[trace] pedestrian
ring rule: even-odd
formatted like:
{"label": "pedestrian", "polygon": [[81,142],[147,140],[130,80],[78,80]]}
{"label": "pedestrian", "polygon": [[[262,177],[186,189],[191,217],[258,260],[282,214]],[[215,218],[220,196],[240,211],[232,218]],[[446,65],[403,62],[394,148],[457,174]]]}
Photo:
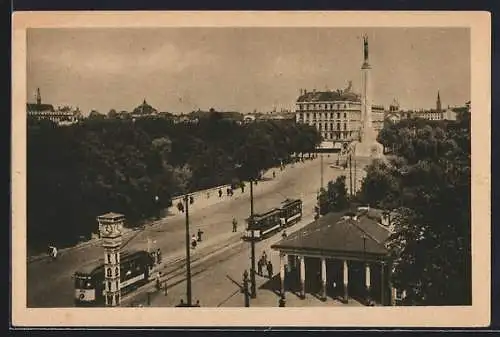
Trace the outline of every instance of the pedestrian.
{"label": "pedestrian", "polygon": [[49,246],[49,255],[52,259],[53,261],[57,259],[57,255],[58,253],[57,248],[53,246]]}
{"label": "pedestrian", "polygon": [[221,189],[219,189],[218,194],[219,194],[219,198],[221,198],[222,197],[222,193],[223,194]]}
{"label": "pedestrian", "polygon": [[162,259],[162,257],[161,250],[158,248],[156,253],[157,257],[157,264],[160,264]]}
{"label": "pedestrian", "polygon": [[285,229],[282,234],[282,238],[285,239],[287,238],[287,233]]}
{"label": "pedestrian", "polygon": [[273,178],[277,177],[276,176],[276,174],[274,170],[273,172]]}
{"label": "pedestrian", "polygon": [[161,271],[160,273],[159,271],[158,276],[156,279],[156,290],[159,291],[161,290],[161,285],[160,281],[161,275]]}
{"label": "pedestrian", "polygon": [[197,300],[195,306],[196,307],[200,307],[200,302],[201,301]]}
{"label": "pedestrian", "polygon": [[284,295],[281,295],[279,301],[279,307],[285,307],[286,301]]}
{"label": "pedestrian", "polygon": [[263,275],[263,262],[262,258],[260,259],[259,260],[257,264],[258,270],[258,275],[261,276]]}
{"label": "pedestrian", "polygon": [[237,232],[237,220],[234,218],[233,217],[232,224],[232,232]]}
{"label": "pedestrian", "polygon": [[267,269],[269,278],[270,280],[273,276],[273,267],[271,261],[268,261],[267,265]]}
{"label": "pedestrian", "polygon": [[197,241],[200,242],[202,241],[202,237],[203,231],[200,230],[202,229],[198,229],[197,234]]}
{"label": "pedestrian", "polygon": [[266,265],[267,265],[267,255],[265,251],[263,251],[262,258],[263,264]]}
{"label": "pedestrian", "polygon": [[192,249],[195,249],[197,245],[197,242],[196,237],[193,233],[191,240],[191,243]]}
{"label": "pedestrian", "polygon": [[184,213],[184,207],[183,203],[179,201],[177,205],[178,210],[182,213]]}
{"label": "pedestrian", "polygon": [[194,202],[194,197],[192,196],[189,197],[190,201],[190,204],[193,204]]}

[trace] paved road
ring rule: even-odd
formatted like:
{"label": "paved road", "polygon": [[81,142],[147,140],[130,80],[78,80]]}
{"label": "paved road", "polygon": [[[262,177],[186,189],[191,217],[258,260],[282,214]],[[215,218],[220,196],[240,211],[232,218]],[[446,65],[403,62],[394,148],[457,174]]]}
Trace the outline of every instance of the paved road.
{"label": "paved road", "polygon": [[[71,277],[78,268],[87,263],[101,257],[103,253],[102,248],[98,246],[90,246],[68,251],[60,256],[58,262],[37,261],[27,265],[27,283],[28,287],[27,296],[28,307],[68,307],[73,305],[73,285]],[[205,248],[205,255],[214,250],[219,250],[227,243],[236,243],[244,230],[244,220],[249,214],[249,188],[245,188],[245,194],[237,191],[232,199],[201,209],[194,209],[190,214],[192,233],[199,228],[204,231],[205,240],[199,246],[200,254]],[[268,181],[260,182],[254,189],[254,197],[255,212],[259,212],[277,205],[286,197],[298,197],[304,199],[304,213],[311,213],[315,202],[316,193],[320,183],[320,159],[287,167],[283,172],[276,170],[277,174],[276,178]],[[162,250],[164,261],[178,261],[184,256],[185,221],[184,216],[169,217],[142,231],[136,232],[128,243],[125,249],[146,249],[148,237],[155,241],[154,247]],[[338,175],[339,171],[328,167],[333,161],[333,157],[324,159],[324,184]],[[238,233],[231,233],[231,220],[234,215],[239,221]]]}

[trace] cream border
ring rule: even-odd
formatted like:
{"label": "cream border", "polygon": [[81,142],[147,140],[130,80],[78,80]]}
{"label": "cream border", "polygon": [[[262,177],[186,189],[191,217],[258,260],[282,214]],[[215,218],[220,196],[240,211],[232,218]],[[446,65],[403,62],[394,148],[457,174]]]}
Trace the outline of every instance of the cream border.
{"label": "cream border", "polygon": [[[17,12],[13,14],[12,47],[12,81],[13,85],[12,142],[12,243],[12,294],[12,325],[17,326],[133,326],[137,327],[166,326],[306,326],[411,327],[460,327],[487,326],[490,321],[490,287],[491,283],[490,258],[490,151],[491,47],[491,18],[489,12],[442,12],[36,12]],[[25,112],[26,90],[26,28],[59,27],[118,27],[240,26],[252,27],[256,26],[375,27],[471,27],[471,97],[473,114],[472,127],[472,197],[473,305],[469,307],[353,308],[264,308],[220,309],[197,308],[194,315],[192,309],[171,308],[83,309],[27,309],[26,304],[26,124]]]}

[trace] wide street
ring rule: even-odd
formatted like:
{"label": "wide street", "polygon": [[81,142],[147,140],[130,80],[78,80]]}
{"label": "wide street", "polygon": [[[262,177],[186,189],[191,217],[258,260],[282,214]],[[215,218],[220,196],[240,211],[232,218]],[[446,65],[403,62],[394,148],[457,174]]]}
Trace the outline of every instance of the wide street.
{"label": "wide street", "polygon": [[[193,280],[193,295],[207,305],[231,305],[229,298],[225,304],[219,304],[229,296],[227,289],[236,289],[236,284],[230,278],[241,284],[241,273],[249,264],[249,244],[240,244],[239,240],[245,227],[244,219],[248,217],[250,212],[249,185],[242,194],[241,190],[235,190],[234,196],[205,207],[196,207],[196,202],[190,210],[190,229],[193,234],[200,228],[204,233],[204,238],[193,255],[193,273],[198,273]],[[57,262],[49,262],[45,259],[29,263],[27,267],[27,307],[73,307],[73,273],[82,266],[101,257],[104,250],[98,245],[89,245],[85,247],[67,250],[60,257]],[[276,178],[272,180],[272,171],[268,172],[265,177],[254,189],[254,208],[257,213],[276,206],[287,197],[292,198],[301,198],[303,202],[304,219],[311,219],[320,181],[320,158],[312,161],[287,166],[283,172],[276,168]],[[146,249],[148,238],[153,242],[152,248],[161,250],[168,271],[177,270],[180,278],[185,270],[183,265],[185,238],[185,218],[182,214],[165,218],[155,224],[132,234],[124,240],[127,244],[124,249]],[[342,174],[348,175],[348,171],[330,168],[337,155],[325,156],[323,166],[324,184]],[[238,221],[238,233],[231,233],[231,221],[234,216]],[[258,244],[257,255],[266,246],[270,244],[275,237]],[[233,282],[233,288],[227,287],[226,282]],[[273,264],[278,268],[277,259],[273,257]],[[141,295],[139,289],[137,297]],[[196,267],[197,262],[201,267]]]}

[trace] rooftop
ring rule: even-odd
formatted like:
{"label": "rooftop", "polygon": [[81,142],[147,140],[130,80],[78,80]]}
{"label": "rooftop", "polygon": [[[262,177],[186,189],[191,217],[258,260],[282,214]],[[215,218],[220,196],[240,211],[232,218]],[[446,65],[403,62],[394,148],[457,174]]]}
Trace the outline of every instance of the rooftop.
{"label": "rooftop", "polygon": [[350,91],[336,90],[338,91],[319,91],[305,92],[297,98],[297,102],[311,102],[340,101],[361,102],[360,95]]}
{"label": "rooftop", "polygon": [[352,218],[343,217],[345,213],[330,213],[311,223],[271,247],[274,249],[297,249],[313,251],[349,253],[364,253],[378,255],[387,255],[388,251],[384,244],[391,234],[390,229],[380,224],[378,217],[380,214],[375,210],[374,211],[361,213],[356,220]]}

